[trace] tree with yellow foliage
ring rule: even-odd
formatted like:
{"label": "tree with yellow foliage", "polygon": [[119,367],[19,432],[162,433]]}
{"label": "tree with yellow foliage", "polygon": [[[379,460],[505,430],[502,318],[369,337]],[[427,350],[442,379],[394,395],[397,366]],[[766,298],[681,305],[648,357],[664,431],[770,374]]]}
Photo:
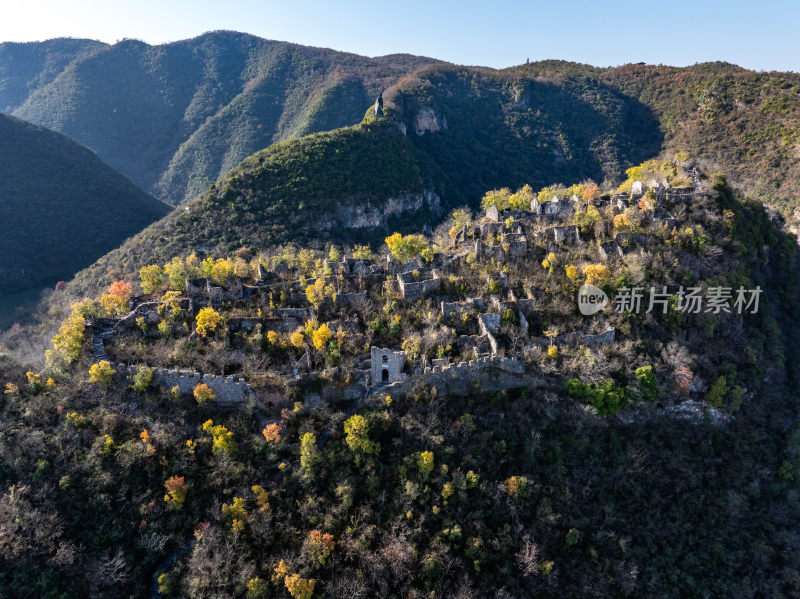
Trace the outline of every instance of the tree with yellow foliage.
{"label": "tree with yellow foliage", "polygon": [[368,436],[368,424],[365,418],[359,414],[355,414],[345,421],[344,426],[344,431],[346,435],[345,440],[348,446],[354,454],[377,454],[380,450],[380,443],[370,440]]}
{"label": "tree with yellow foliage", "polygon": [[197,332],[201,337],[205,338],[209,333],[213,333],[222,321],[222,316],[211,307],[205,307],[199,311],[196,317],[196,328]]}
{"label": "tree with yellow foliage", "polygon": [[384,239],[393,257],[397,258],[400,262],[406,262],[420,255],[426,250],[430,250],[427,240],[421,235],[410,235],[404,236],[399,233],[395,233]]}
{"label": "tree with yellow foliage", "polygon": [[433,470],[434,466],[434,456],[433,452],[429,451],[424,451],[419,454],[417,460],[417,464],[421,474],[422,474],[423,478],[427,478]]}
{"label": "tree with yellow foliage", "polygon": [[89,381],[100,386],[107,387],[113,382],[113,375],[117,372],[112,367],[109,361],[105,360],[101,360],[101,361],[92,365],[89,370]]}
{"label": "tree with yellow foliage", "polygon": [[163,268],[164,274],[168,281],[170,288],[174,290],[181,290],[185,288],[185,280],[195,278],[201,274],[201,265],[199,259],[194,253],[184,259],[176,256],[169,262],[165,264]]}
{"label": "tree with yellow foliage", "polygon": [[506,491],[509,495],[516,498],[522,497],[526,494],[528,479],[523,476],[513,476],[505,480]]}
{"label": "tree with yellow foliage", "polygon": [[322,566],[325,566],[328,558],[332,552],[336,544],[333,535],[326,533],[322,533],[318,530],[311,530],[308,539],[306,546],[307,551],[312,561]]}
{"label": "tree with yellow foliage", "polygon": [[315,310],[318,310],[326,298],[330,298],[335,300],[335,291],[332,285],[328,284],[326,286],[324,279],[318,277],[313,284],[309,284],[305,289],[305,294],[309,302],[314,306]]}
{"label": "tree with yellow foliage", "polygon": [[535,196],[535,194],[532,188],[529,184],[526,184],[508,198],[508,208],[514,210],[530,210],[531,203]]}
{"label": "tree with yellow foliage", "polygon": [[586,184],[583,195],[583,200],[586,204],[590,205],[594,203],[600,196],[600,187],[593,183]]}
{"label": "tree with yellow foliage", "polygon": [[124,314],[128,311],[129,306],[128,302],[132,294],[132,286],[124,281],[120,280],[109,285],[106,293],[101,296],[99,303],[107,314],[112,317]]}
{"label": "tree with yellow foliage", "polygon": [[180,316],[181,310],[180,304],[181,292],[173,290],[167,290],[161,298],[161,301],[164,313],[174,320]]}
{"label": "tree with yellow foliage", "polygon": [[212,452],[216,454],[221,453],[232,455],[236,452],[236,443],[231,432],[224,425],[214,425],[213,420],[207,420],[202,426],[202,430],[212,436]]}
{"label": "tree with yellow foliage", "polygon": [[590,285],[601,284],[609,280],[611,276],[611,273],[607,266],[597,263],[599,264],[589,264],[584,266],[582,270],[583,273],[586,277],[585,283]]}
{"label": "tree with yellow foliage", "polygon": [[209,276],[213,282],[219,285],[226,285],[234,276],[234,266],[233,261],[229,258],[215,260],[211,266]]}
{"label": "tree with yellow foliage", "polygon": [[82,350],[85,337],[85,326],[84,322],[88,311],[88,299],[73,305],[70,314],[61,324],[58,332],[52,340],[55,351],[55,355],[52,354],[48,355],[49,361],[54,357],[62,360],[67,363],[71,363],[77,361],[80,357]]}
{"label": "tree with yellow foliage", "polygon": [[289,339],[292,346],[296,348],[301,349],[304,345],[304,337],[303,332],[299,331],[292,332]]}
{"label": "tree with yellow foliage", "polygon": [[315,586],[315,579],[304,579],[297,573],[288,575],[284,579],[284,583],[289,593],[293,599],[310,599],[312,598]]}
{"label": "tree with yellow foliage", "polygon": [[322,459],[316,444],[317,442],[316,436],[310,432],[305,432],[301,438],[300,456],[301,468],[308,475],[312,475],[315,467]]}
{"label": "tree with yellow foliage", "polygon": [[509,209],[509,202],[511,195],[511,190],[506,187],[498,189],[490,190],[485,193],[481,200],[481,207],[484,211],[491,207],[495,207],[499,211],[503,211]]}
{"label": "tree with yellow foliage", "polygon": [[193,393],[194,397],[199,404],[204,404],[209,401],[216,399],[216,395],[213,389],[204,383],[200,383],[194,388]]}
{"label": "tree with yellow foliage", "polygon": [[626,213],[622,213],[617,215],[613,217],[613,224],[616,230],[627,230],[631,228],[631,222],[629,217]]}
{"label": "tree with yellow foliage", "polygon": [[573,281],[577,281],[579,277],[579,271],[577,267],[573,265],[565,265],[565,273],[568,278]]}
{"label": "tree with yellow foliage", "polygon": [[256,498],[256,503],[258,507],[258,511],[263,513],[267,513],[271,512],[271,507],[269,501],[269,493],[264,488],[259,485],[254,485],[250,488],[254,494]]}
{"label": "tree with yellow foliage", "polygon": [[222,509],[222,515],[229,523],[234,533],[239,534],[244,530],[245,524],[248,514],[245,508],[245,500],[241,497],[234,497],[231,506],[223,502]]}
{"label": "tree with yellow foliage", "polygon": [[316,349],[322,351],[325,347],[328,341],[331,337],[331,332],[327,324],[323,323],[313,331],[312,336],[312,343]]}

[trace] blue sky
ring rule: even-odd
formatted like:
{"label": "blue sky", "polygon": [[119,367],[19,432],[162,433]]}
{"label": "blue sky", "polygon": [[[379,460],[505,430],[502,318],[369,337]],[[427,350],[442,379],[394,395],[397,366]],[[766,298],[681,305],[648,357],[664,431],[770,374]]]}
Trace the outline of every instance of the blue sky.
{"label": "blue sky", "polygon": [[503,0],[450,2],[413,0],[369,2],[350,0],[307,1],[207,0],[141,0],[134,2],[111,0],[13,0],[4,4],[0,21],[0,41],[32,41],[64,36],[98,39],[111,43],[128,36],[154,44],[192,37],[213,29],[232,29],[270,38],[338,49],[371,56],[402,52],[431,56],[457,63],[504,67],[530,60],[557,58],[605,66],[640,61],[681,66],[711,60],[726,60],[752,69],[800,71],[800,3],[795,0],[763,0],[758,3],[680,0],[648,2],[620,0],[525,2]]}

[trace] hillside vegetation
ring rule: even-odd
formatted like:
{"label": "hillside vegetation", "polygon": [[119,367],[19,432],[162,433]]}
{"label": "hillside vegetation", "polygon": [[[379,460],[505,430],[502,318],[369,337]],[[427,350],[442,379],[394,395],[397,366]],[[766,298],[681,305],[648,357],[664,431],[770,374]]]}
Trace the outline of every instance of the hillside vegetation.
{"label": "hillside vegetation", "polygon": [[[172,256],[72,307],[43,369],[28,370],[0,352],[0,489],[0,591],[15,596],[65,596],[130,597],[343,598],[375,596],[628,597],[793,596],[800,566],[795,546],[800,449],[798,426],[797,240],[776,227],[760,203],[741,199],[720,174],[695,173],[674,162],[648,162],[628,170],[624,197],[612,186],[551,184],[540,190],[485,190],[482,214],[458,210],[432,236],[390,234],[375,256],[362,247],[264,248],[211,258]],[[204,383],[190,389],[164,385],[148,366],[193,368],[242,378],[252,387],[248,398],[232,410],[216,409],[214,390]],[[580,316],[574,300],[582,283],[594,283],[613,297],[636,285],[646,290],[642,309]],[[689,288],[761,289],[759,308],[738,313],[730,301],[697,311],[679,307]],[[405,378],[348,394],[371,367],[371,346],[406,352]],[[183,280],[200,276],[236,297],[213,303],[205,285],[186,286]],[[409,297],[401,284],[438,277],[440,285],[424,296]],[[481,348],[480,321],[494,316],[496,349]],[[535,196],[548,206],[560,195],[566,204],[550,215],[523,201]],[[473,374],[483,350],[498,355],[484,377]],[[448,367],[431,374],[432,360],[458,362],[461,376],[447,378]],[[611,327],[616,336],[590,345],[582,335]],[[668,309],[645,310],[649,299],[664,287]],[[560,227],[572,227],[582,241],[552,238]],[[503,357],[516,359],[516,375],[502,373]],[[670,185],[638,190],[632,188],[653,178]],[[445,315],[441,301],[459,306]],[[121,362],[141,365],[134,375]]]}
{"label": "hillside vegetation", "polygon": [[167,206],[147,195],[104,163],[92,152],[62,135],[4,115],[0,115],[0,220],[4,228],[0,239],[0,295],[69,278],[132,235],[169,212]]}
{"label": "hillside vegetation", "polygon": [[[555,177],[572,184],[588,178],[614,183],[621,169],[657,154],[662,143],[657,122],[646,107],[600,85],[593,90],[594,105],[586,101],[583,90],[571,85],[542,84],[532,79],[522,83],[498,72],[458,67],[430,67],[386,92],[386,116],[377,120],[371,108],[360,125],[290,140],[254,154],[200,196],[103,259],[97,268],[78,276],[79,285],[96,288],[104,279],[104,273],[131,274],[145,264],[177,253],[225,252],[293,241],[316,244],[328,241],[370,243],[381,239],[391,227],[407,232],[425,224],[435,226],[449,209],[465,204],[476,208],[484,188],[529,183],[539,188]],[[368,216],[358,222],[354,216]]]}
{"label": "hillside vegetation", "polygon": [[39,44],[0,44],[0,106],[7,112],[65,134],[98,153],[102,159],[153,195],[175,204],[191,199],[248,155],[283,139],[359,123],[366,105],[400,76],[433,60],[404,54],[372,58],[269,40],[233,32],[213,32],[190,40],[155,46],[128,39],[111,46],[79,40],[53,40]]}
{"label": "hillside vegetation", "polygon": [[793,226],[800,224],[800,215],[792,216],[800,202],[800,74],[783,72],[753,72],[728,63],[705,63],[683,68],[646,65],[630,65],[605,69],[560,61],[543,61],[506,69],[509,75],[559,82],[582,88],[589,95],[597,84],[605,85],[649,107],[657,118],[664,137],[663,148],[668,151],[688,149],[697,157],[726,171],[732,183],[749,195],[766,203],[784,214]]}

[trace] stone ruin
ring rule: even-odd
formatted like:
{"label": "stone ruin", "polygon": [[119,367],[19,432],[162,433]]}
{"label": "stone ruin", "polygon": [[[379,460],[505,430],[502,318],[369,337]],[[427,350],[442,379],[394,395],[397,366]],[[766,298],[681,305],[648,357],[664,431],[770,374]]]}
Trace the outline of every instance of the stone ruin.
{"label": "stone ruin", "polygon": [[[433,292],[438,290],[441,286],[442,279],[434,269],[430,271],[414,271],[401,273],[397,275],[397,279],[401,295],[405,301],[415,301]],[[419,280],[415,280],[414,276],[414,272],[418,272]]]}
{"label": "stone ruin", "polygon": [[[203,382],[212,389],[216,396],[213,402],[218,408],[235,408],[245,403],[247,397],[252,393],[252,389],[243,378],[234,376],[219,376],[211,374],[205,374],[191,370],[182,370],[159,368],[152,368],[153,374],[153,383],[168,390],[178,386],[182,395],[192,395],[195,387]],[[119,375],[134,376],[140,368],[135,365],[127,365],[123,363],[111,363]]]}
{"label": "stone ruin", "polygon": [[402,372],[406,359],[406,354],[402,351],[396,351],[385,348],[371,347],[371,363],[370,372],[373,384],[384,383],[391,383],[403,380],[407,376]]}
{"label": "stone ruin", "polygon": [[228,289],[214,284],[209,278],[189,279],[185,279],[185,292],[192,302],[197,306],[210,306],[217,307],[226,302],[243,299],[244,295],[242,280],[237,277]]}

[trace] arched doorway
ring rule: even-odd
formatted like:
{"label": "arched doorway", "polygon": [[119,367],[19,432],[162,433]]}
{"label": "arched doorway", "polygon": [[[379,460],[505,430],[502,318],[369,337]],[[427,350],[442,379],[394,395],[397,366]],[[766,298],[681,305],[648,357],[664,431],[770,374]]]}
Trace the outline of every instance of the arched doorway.
{"label": "arched doorway", "polygon": [[382,370],[381,381],[385,383],[389,381],[389,372],[387,368],[383,368]]}

